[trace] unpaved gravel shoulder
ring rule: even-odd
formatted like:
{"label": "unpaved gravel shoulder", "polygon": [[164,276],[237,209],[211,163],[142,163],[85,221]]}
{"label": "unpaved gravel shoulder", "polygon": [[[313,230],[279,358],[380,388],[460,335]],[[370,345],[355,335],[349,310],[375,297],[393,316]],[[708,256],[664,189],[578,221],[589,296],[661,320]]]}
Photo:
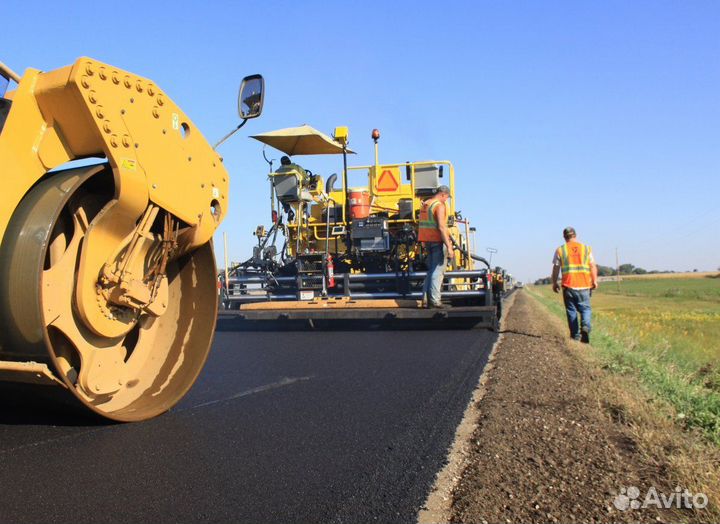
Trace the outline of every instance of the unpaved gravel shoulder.
{"label": "unpaved gravel shoulder", "polygon": [[[487,391],[486,384],[494,365],[495,355],[505,335],[501,332],[508,321],[505,313],[500,324],[500,333],[492,349],[477,386],[456,430],[454,439],[449,451],[446,464],[438,473],[431,491],[424,506],[419,512],[417,520],[418,524],[431,524],[449,521],[452,509],[452,494],[463,472],[468,465],[473,436],[477,425],[480,402]],[[503,306],[506,312],[511,311],[517,293],[510,295],[504,302]]]}
{"label": "unpaved gravel shoulder", "polygon": [[637,445],[627,428],[616,422],[604,407],[599,377],[577,355],[587,347],[568,340],[561,324],[523,291],[515,294],[515,302],[504,320],[503,337],[495,351],[493,367],[486,375],[482,399],[476,402],[476,427],[463,452],[464,468],[452,492],[447,520],[458,522],[658,522],[685,520],[689,517],[651,508],[621,512],[613,506],[613,499],[624,486],[655,486],[657,490],[671,493],[674,488],[665,477],[661,468],[647,464],[637,449]]}

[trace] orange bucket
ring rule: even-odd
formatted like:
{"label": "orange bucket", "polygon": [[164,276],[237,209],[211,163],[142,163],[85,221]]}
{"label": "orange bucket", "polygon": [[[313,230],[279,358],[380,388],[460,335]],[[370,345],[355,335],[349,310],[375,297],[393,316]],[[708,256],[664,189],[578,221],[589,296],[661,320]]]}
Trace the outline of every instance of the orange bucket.
{"label": "orange bucket", "polygon": [[350,215],[352,219],[363,219],[368,217],[370,213],[370,192],[367,190],[351,190],[348,193],[348,197],[350,209]]}

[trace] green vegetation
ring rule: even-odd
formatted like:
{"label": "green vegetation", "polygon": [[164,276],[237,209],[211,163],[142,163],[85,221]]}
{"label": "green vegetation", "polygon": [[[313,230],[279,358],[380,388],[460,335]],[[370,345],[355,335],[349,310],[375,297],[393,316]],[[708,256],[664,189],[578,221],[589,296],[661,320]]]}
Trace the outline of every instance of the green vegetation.
{"label": "green vegetation", "polygon": [[668,298],[675,299],[665,306],[684,309],[691,308],[702,309],[710,303],[714,303],[716,307],[715,311],[720,310],[720,278],[707,277],[703,278],[647,278],[642,279],[624,280],[619,283],[610,281],[602,283],[595,298],[600,298],[606,295],[661,298]]}
{"label": "green vegetation", "polygon": [[[647,278],[622,281],[618,290],[617,282],[604,282],[593,295],[593,324],[592,345],[605,368],[612,372],[636,376],[652,395],[669,402],[677,411],[677,419],[683,426],[701,429],[710,440],[720,446],[720,278]],[[532,286],[530,291],[553,312],[564,319],[565,315],[561,297],[553,293],[550,286]]]}
{"label": "green vegetation", "polygon": [[606,266],[598,265],[598,276],[611,276],[616,275],[618,269],[620,275],[624,275],[639,274],[641,275],[651,273],[651,274],[662,273],[656,270],[649,272],[643,268],[639,267],[636,267],[632,264],[627,263],[620,265],[617,269],[610,267]]}
{"label": "green vegetation", "polygon": [[[667,271],[653,270],[649,271],[643,268],[634,266],[633,264],[625,263],[616,268],[605,266],[598,264],[597,267],[599,277],[615,276],[619,274],[620,276],[639,275],[675,275],[676,272],[672,271]],[[538,279],[533,283],[536,285],[543,285],[552,283],[550,276]],[[693,270],[693,273],[698,273],[697,269]]]}

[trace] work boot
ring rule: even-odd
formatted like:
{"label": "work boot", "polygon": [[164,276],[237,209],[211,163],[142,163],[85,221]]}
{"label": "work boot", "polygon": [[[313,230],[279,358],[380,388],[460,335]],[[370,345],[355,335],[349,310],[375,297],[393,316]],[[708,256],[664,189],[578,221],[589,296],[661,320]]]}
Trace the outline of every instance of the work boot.
{"label": "work boot", "polygon": [[580,342],[583,343],[587,344],[590,342],[589,335],[589,328],[585,327],[582,327],[581,330],[580,338]]}
{"label": "work boot", "polygon": [[443,310],[450,309],[451,306],[441,303],[430,303],[428,307],[430,309],[439,309]]}

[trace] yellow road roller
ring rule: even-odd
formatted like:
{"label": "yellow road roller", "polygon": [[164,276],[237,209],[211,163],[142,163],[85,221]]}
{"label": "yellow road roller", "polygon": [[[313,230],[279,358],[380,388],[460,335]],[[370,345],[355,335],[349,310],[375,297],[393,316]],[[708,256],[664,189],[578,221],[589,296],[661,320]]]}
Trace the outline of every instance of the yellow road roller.
{"label": "yellow road roller", "polygon": [[[28,69],[22,77],[0,62],[0,238],[0,381],[31,384],[21,387],[48,394],[115,421],[139,421],[161,414],[177,403],[194,383],[207,358],[214,332],[218,298],[212,235],[228,211],[229,177],[220,157],[188,117],[157,84],[145,78],[89,58],[80,58],[72,65],[48,72]],[[241,122],[235,130],[262,112],[264,79],[258,74],[242,80],[238,103]]]}

